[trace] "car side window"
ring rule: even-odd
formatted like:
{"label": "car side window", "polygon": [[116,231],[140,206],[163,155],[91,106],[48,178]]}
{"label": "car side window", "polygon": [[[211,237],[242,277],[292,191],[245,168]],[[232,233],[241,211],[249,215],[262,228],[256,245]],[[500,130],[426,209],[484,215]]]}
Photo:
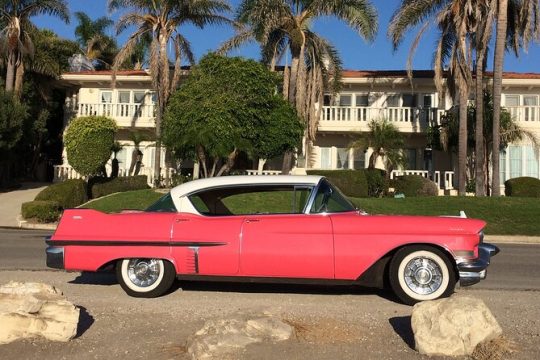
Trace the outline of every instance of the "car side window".
{"label": "car side window", "polygon": [[325,180],[322,180],[320,184],[316,195],[310,210],[310,213],[335,213],[351,211],[357,210],[354,206],[340,191]]}
{"label": "car side window", "polygon": [[167,193],[167,194],[163,196],[145,210],[147,212],[177,212],[177,210],[174,204],[174,202],[172,198],[171,193]]}
{"label": "car side window", "polygon": [[197,211],[203,215],[214,216],[237,215],[268,214],[294,214],[303,213],[310,194],[312,189],[310,186],[279,185],[227,187],[207,190],[187,196]]}

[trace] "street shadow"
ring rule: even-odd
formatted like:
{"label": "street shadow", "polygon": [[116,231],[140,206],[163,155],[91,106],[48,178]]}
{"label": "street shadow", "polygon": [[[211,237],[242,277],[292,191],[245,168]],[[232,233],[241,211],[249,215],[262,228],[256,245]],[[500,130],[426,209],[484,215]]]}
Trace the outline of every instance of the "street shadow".
{"label": "street shadow", "polygon": [[68,282],[72,284],[97,285],[104,285],[109,286],[118,284],[116,277],[114,273],[104,272],[92,273],[94,272],[82,272],[79,276]]}
{"label": "street shadow", "polygon": [[389,322],[395,331],[411,349],[415,350],[415,345],[414,334],[412,330],[411,323],[411,316],[404,316],[400,317],[394,317],[389,319]]}
{"label": "street shadow", "polygon": [[81,306],[79,306],[79,320],[77,328],[76,338],[77,338],[81,336],[91,327],[94,322],[94,318],[90,315],[85,307]]}

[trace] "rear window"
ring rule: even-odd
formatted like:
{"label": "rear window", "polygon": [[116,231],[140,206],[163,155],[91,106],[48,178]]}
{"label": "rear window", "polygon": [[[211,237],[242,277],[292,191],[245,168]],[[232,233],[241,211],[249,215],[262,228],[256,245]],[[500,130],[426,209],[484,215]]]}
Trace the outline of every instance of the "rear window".
{"label": "rear window", "polygon": [[145,211],[150,212],[177,212],[177,210],[174,204],[172,197],[170,193],[168,193],[159,199],[145,210]]}

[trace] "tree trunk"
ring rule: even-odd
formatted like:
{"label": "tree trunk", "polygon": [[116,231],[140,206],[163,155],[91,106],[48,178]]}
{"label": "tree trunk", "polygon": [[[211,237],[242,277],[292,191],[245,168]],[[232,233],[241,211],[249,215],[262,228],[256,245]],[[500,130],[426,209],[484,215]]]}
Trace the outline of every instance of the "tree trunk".
{"label": "tree trunk", "polygon": [[461,196],[465,196],[466,192],[466,186],[467,178],[466,174],[467,156],[467,108],[468,94],[466,90],[462,87],[459,94],[459,125],[458,148],[458,194]]}
{"label": "tree trunk", "polygon": [[498,7],[496,33],[496,40],[494,58],[493,93],[493,139],[492,162],[492,196],[496,197],[500,196],[500,176],[499,172],[500,144],[500,122],[501,104],[502,76],[507,30],[507,16],[508,0],[498,0]]}
{"label": "tree trunk", "polygon": [[21,61],[18,65],[16,69],[16,73],[14,85],[14,92],[16,96],[20,99],[22,92],[23,83],[25,70],[23,62]]}
{"label": "tree trunk", "polygon": [[235,148],[228,156],[226,161],[219,171],[216,176],[220,176],[226,174],[228,174],[234,165],[236,158],[238,154],[238,150]]}
{"label": "tree trunk", "polygon": [[6,69],[6,79],[5,88],[6,92],[10,92],[13,91],[14,87],[15,76],[16,66],[16,62],[15,55],[11,52],[8,56]]}
{"label": "tree trunk", "polygon": [[158,97],[157,101],[158,103],[155,122],[155,132],[156,136],[154,160],[154,186],[158,188],[160,184],[161,170],[161,127],[163,114],[167,100],[169,80],[169,73],[168,69],[169,65],[167,53],[167,39],[165,35],[161,34],[160,35],[159,43],[160,41],[160,66],[160,77],[157,91],[158,93]]}
{"label": "tree trunk", "polygon": [[476,196],[485,196],[484,167],[484,141],[483,126],[484,114],[483,74],[484,50],[477,50],[476,67],[476,113],[475,136],[475,169],[476,179],[475,190]]}

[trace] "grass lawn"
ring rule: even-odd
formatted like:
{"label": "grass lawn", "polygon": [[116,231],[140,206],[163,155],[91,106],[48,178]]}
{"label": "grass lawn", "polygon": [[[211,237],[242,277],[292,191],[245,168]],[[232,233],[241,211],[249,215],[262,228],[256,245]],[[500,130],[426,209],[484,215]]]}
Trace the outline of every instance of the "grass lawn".
{"label": "grass lawn", "polygon": [[[354,204],[371,214],[435,215],[459,215],[459,210],[464,210],[468,217],[478,218],[487,221],[486,233],[493,235],[521,235],[540,236],[540,200],[536,198],[513,198],[509,197],[493,198],[457,197],[425,197],[400,199],[388,198],[351,198]],[[118,212],[124,209],[145,209],[164,194],[149,189],[121,193],[98,199],[82,206],[106,212]],[[262,199],[251,193],[252,199],[235,199],[226,205],[240,213],[238,207],[247,207],[243,213],[262,211],[259,207],[264,204],[267,212],[274,202],[266,198]]]}
{"label": "grass lawn", "polygon": [[115,212],[119,212],[124,209],[143,210],[156,201],[165,194],[159,193],[151,189],[146,189],[144,190],[138,190],[119,193],[97,199],[81,206],[83,208],[89,208],[109,213]]}
{"label": "grass lawn", "polygon": [[386,198],[355,198],[351,199],[358,207],[372,214],[395,214],[418,215],[459,215],[459,210],[464,210],[467,216],[484,220],[488,223],[485,232],[492,235],[525,235],[536,236],[540,235],[540,199],[534,198],[502,197],[498,198],[454,197],[419,197],[402,199]]}

